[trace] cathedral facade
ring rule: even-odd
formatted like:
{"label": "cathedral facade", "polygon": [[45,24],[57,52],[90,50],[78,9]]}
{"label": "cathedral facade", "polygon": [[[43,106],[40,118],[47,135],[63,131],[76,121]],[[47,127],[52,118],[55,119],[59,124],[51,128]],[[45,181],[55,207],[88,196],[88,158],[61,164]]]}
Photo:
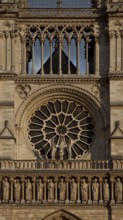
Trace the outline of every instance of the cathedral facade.
{"label": "cathedral facade", "polygon": [[56,1],[56,7],[37,7],[25,0],[0,0],[0,220],[72,220],[123,220],[123,105],[123,0],[92,0],[89,5],[83,0],[84,7],[64,7],[64,1]]}

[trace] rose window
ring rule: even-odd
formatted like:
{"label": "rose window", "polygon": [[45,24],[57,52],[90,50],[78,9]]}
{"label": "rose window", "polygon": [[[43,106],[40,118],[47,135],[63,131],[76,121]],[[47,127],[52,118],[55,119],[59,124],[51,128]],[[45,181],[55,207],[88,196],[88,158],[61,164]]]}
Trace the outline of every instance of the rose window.
{"label": "rose window", "polygon": [[43,105],[34,112],[29,121],[28,126],[28,136],[32,146],[33,150],[39,152],[41,158],[54,159],[76,159],[82,157],[86,153],[87,153],[92,146],[93,142],[95,138],[95,124],[93,119],[91,115],[87,109],[81,105],[75,102],[68,100],[53,100],[55,101],[50,101]]}

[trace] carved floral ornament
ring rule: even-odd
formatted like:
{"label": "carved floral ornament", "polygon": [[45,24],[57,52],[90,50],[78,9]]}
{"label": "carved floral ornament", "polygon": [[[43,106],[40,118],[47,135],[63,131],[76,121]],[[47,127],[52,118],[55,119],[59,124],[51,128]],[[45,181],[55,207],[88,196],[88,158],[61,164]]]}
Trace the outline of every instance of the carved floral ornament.
{"label": "carved floral ornament", "polygon": [[[105,114],[103,108],[101,110],[99,101],[95,99],[92,95],[86,91],[73,86],[54,85],[37,91],[28,97],[28,100],[24,100],[19,109],[16,116],[16,121],[19,127],[24,127],[24,134],[27,145],[31,148],[31,150],[40,152],[40,156],[46,153],[47,158],[55,159],[57,158],[64,159],[81,157],[78,155],[83,155],[94,145],[97,138],[100,127],[105,126],[104,118],[105,119],[107,118],[102,115]],[[58,147],[54,150],[54,145]],[[75,148],[78,148],[77,153]],[[87,146],[82,147],[83,144]],[[37,142],[39,142],[37,146],[36,145]],[[42,150],[44,146],[45,150]],[[65,146],[63,148],[61,146]],[[78,147],[74,146],[78,145]]]}

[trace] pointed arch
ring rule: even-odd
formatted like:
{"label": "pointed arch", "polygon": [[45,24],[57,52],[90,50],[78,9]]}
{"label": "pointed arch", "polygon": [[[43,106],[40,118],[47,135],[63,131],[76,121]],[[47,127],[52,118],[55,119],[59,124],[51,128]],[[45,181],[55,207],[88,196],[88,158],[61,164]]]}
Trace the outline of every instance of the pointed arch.
{"label": "pointed arch", "polygon": [[75,215],[65,210],[60,210],[56,211],[45,217],[40,220],[63,220],[61,219],[66,220],[82,220],[82,219]]}

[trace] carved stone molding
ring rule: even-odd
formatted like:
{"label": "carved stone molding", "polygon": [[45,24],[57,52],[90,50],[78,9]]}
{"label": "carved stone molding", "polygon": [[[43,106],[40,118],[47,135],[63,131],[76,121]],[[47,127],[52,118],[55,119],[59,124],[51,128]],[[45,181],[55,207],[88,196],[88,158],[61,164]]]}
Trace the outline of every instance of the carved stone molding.
{"label": "carved stone molding", "polygon": [[14,81],[17,75],[13,73],[0,73],[0,80],[7,80]]}
{"label": "carved stone molding", "polygon": [[[88,100],[88,104],[90,103],[89,109],[90,108],[94,108],[99,110],[98,105],[100,106],[99,100],[95,98],[92,94],[85,90],[75,86],[68,85],[64,85],[58,84],[60,85],[54,84],[56,85],[46,86],[45,88],[41,89],[38,90],[33,93],[29,96],[27,101],[23,101],[23,102],[20,106],[17,113],[16,114],[16,118],[19,123],[21,123],[18,121],[19,117],[21,121],[22,117],[22,115],[23,115],[25,111],[31,103],[33,103],[36,99],[40,99],[40,97],[42,97],[41,99],[43,102],[43,97],[45,97],[44,99],[48,98],[49,95],[52,95],[52,97],[56,96],[57,98],[58,94],[62,93],[66,96],[75,98],[74,97],[74,96],[79,98],[80,97],[81,101],[83,98],[83,105],[85,102],[84,100]],[[35,108],[39,107],[36,104]],[[102,107],[102,111],[103,113],[103,109]],[[79,99],[78,100],[79,102]]]}

